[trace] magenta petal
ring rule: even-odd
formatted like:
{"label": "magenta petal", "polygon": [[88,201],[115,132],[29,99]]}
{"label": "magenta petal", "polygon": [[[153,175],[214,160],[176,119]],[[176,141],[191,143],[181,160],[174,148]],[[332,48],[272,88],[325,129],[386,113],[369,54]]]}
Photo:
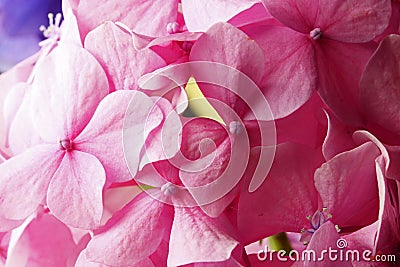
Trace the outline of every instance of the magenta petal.
{"label": "magenta petal", "polygon": [[261,0],[272,15],[284,24],[299,32],[306,33],[308,34],[310,30],[315,23],[319,9],[319,1],[315,0]]}
{"label": "magenta petal", "polygon": [[[315,255],[317,255],[317,259],[323,254],[321,254],[325,249],[325,256],[322,261],[312,260],[306,260],[305,266],[320,267],[337,267],[339,260],[331,260],[326,251],[330,248],[338,251],[337,241],[340,237],[336,230],[334,225],[332,222],[328,221],[321,226],[313,235],[307,248],[307,250],[315,251]],[[340,266],[349,267],[354,266],[348,261],[340,261]],[[345,251],[342,252],[345,253]]]}
{"label": "magenta petal", "polygon": [[84,35],[105,21],[119,21],[125,24],[137,33],[150,36],[160,36],[167,35],[167,24],[176,20],[178,12],[178,0],[165,1],[163,0],[155,0],[151,1],[139,0],[118,1],[108,0],[92,1],[80,1],[77,7],[77,16],[80,27]]}
{"label": "magenta petal", "polygon": [[379,150],[373,142],[368,142],[350,151],[347,151],[336,156],[329,161],[323,164],[315,173],[315,185],[322,199],[324,207],[326,207],[328,212],[332,214],[333,218],[332,220],[341,227],[352,226],[364,226],[376,221],[379,203],[375,170],[375,160],[380,154]]}
{"label": "magenta petal", "polygon": [[361,100],[363,105],[363,109],[366,119],[380,125],[386,129],[398,134],[400,133],[400,117],[398,113],[400,109],[400,103],[398,100],[400,97],[400,70],[398,67],[400,60],[400,35],[390,35],[383,40],[375,53],[369,62],[362,77],[361,84]]}
{"label": "magenta petal", "polygon": [[[283,231],[294,232],[299,232],[305,226],[310,224],[306,216],[314,214],[318,206],[318,195],[314,185],[314,181],[313,176],[315,168],[321,164],[322,156],[316,151],[305,146],[292,143],[278,144],[273,165],[265,181],[258,190],[252,193],[248,193],[246,185],[239,199],[238,216],[238,226],[245,240],[244,243],[251,243],[269,236]],[[255,155],[249,164],[257,164]],[[255,205],[255,203],[262,203],[262,205]]]}
{"label": "magenta petal", "polygon": [[[131,176],[124,159],[123,138],[123,126],[128,107],[132,100],[140,99],[142,106],[134,110],[135,118],[140,123],[144,123],[147,115],[147,111],[152,104],[152,101],[142,93],[133,91],[118,91],[110,94],[101,101],[92,118],[86,127],[74,141],[74,145],[76,149],[80,150],[93,155],[101,162],[106,172],[108,182],[122,182],[130,180]],[[137,142],[137,157],[141,149],[140,142]],[[136,130],[140,133],[140,129]]]}
{"label": "magenta petal", "polygon": [[45,198],[48,186],[61,161],[62,154],[56,145],[40,145],[32,148],[19,155],[13,157],[0,165],[0,216],[8,219],[17,220],[24,219],[36,211],[39,205],[44,203]]}
{"label": "magenta petal", "polygon": [[376,162],[376,169],[378,182],[379,194],[379,211],[377,227],[378,228],[375,240],[375,251],[378,252],[382,251],[388,253],[398,252],[398,245],[400,241],[400,233],[398,225],[398,220],[400,211],[399,207],[399,203],[393,200],[399,198],[399,190],[400,186],[398,182],[385,177],[383,171],[384,169],[383,158],[378,158]]}
{"label": "magenta petal", "polygon": [[387,0],[369,0],[357,1],[327,0],[321,0],[319,3],[319,9],[318,18],[314,26],[320,27],[326,37],[336,40],[345,42],[358,43],[366,42],[370,41],[385,30],[388,25],[391,14],[391,1]]}
{"label": "magenta petal", "polygon": [[106,22],[90,32],[86,37],[85,42],[85,48],[93,54],[103,67],[108,77],[111,90],[137,89],[137,79],[144,74],[152,71],[166,64],[156,53],[149,49],[138,51],[133,47],[131,35],[113,23],[111,22]]}
{"label": "magenta petal", "polygon": [[183,0],[182,3],[183,16],[184,16],[186,25],[189,31],[194,32],[204,32],[208,30],[212,25],[218,22],[227,22],[236,15],[245,10],[248,9],[258,1],[252,0],[199,0],[195,1],[187,0]]}
{"label": "magenta petal", "polygon": [[359,84],[362,73],[367,63],[375,48],[375,44],[371,43],[363,44],[350,44],[322,38],[317,46],[316,53],[317,65],[319,82],[318,87],[318,92],[323,100],[332,110],[335,115],[343,121],[351,125],[359,125],[362,123],[360,118],[359,101],[360,88]]}
{"label": "magenta petal", "polygon": [[53,177],[49,185],[47,196],[47,204],[52,213],[63,222],[73,227],[85,229],[93,229],[99,226],[103,211],[102,195],[102,191],[105,181],[105,173],[103,167],[97,158],[89,154],[75,150],[71,152],[66,152],[60,165]]}
{"label": "magenta petal", "polygon": [[226,227],[228,223],[222,216],[217,219],[213,219],[204,214],[199,208],[175,208],[175,215],[170,237],[168,261],[168,266],[178,266],[191,263],[202,262],[213,262],[224,261],[230,258],[232,251],[239,244],[232,236],[227,233]]}
{"label": "magenta petal", "polygon": [[315,65],[315,51],[308,37],[289,28],[281,26],[260,26],[256,25],[246,28],[245,32],[258,43],[264,51],[265,57],[265,74],[260,84],[260,87],[270,105],[275,119],[287,116],[300,107],[311,97],[317,85],[317,71]]}
{"label": "magenta petal", "polygon": [[169,229],[172,219],[172,211],[170,207],[146,195],[146,193],[142,193],[133,200],[120,211],[116,213],[98,233],[93,238],[89,243],[85,252],[87,260],[113,266],[119,266],[134,265],[154,253],[162,241],[163,237]]}
{"label": "magenta petal", "polygon": [[325,111],[328,121],[328,130],[322,147],[324,156],[327,161],[331,159],[338,154],[352,149],[355,147],[355,144],[352,137],[353,129],[342,123],[329,111]]}
{"label": "magenta petal", "polygon": [[32,100],[31,105],[33,122],[41,136],[44,140],[52,142],[56,141],[60,138],[68,138],[73,139],[80,133],[89,121],[101,99],[109,93],[108,84],[106,76],[100,65],[91,54],[84,49],[74,45],[61,44],[53,50],[51,54],[43,60],[42,64],[38,67],[32,90]]}

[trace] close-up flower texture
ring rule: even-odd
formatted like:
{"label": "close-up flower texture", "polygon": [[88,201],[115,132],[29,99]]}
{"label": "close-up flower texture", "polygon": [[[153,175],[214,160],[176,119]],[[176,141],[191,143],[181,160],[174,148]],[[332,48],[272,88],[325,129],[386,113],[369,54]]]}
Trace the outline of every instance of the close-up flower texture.
{"label": "close-up flower texture", "polygon": [[400,0],[12,0],[0,0],[0,267],[160,267],[191,266],[195,267],[326,266],[400,266]]}

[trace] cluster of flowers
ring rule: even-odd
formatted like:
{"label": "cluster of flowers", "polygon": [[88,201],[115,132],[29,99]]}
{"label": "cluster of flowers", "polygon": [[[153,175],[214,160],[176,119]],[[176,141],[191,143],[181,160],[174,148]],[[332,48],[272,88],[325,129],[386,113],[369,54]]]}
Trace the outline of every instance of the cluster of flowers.
{"label": "cluster of flowers", "polygon": [[[400,249],[399,205],[400,191],[400,2],[387,0],[183,0],[121,1],[67,0],[62,3],[63,15],[49,15],[50,25],[42,29],[46,39],[40,43],[41,50],[0,76],[0,102],[2,109],[0,124],[0,239],[2,263],[8,266],[91,266],[95,267],[154,266],[266,266],[247,245],[282,232],[290,236],[292,249],[320,251],[337,245],[339,238],[348,241],[343,250],[371,250],[372,256],[398,253]],[[365,260],[341,262],[340,266],[371,266]],[[270,264],[314,266],[314,262],[288,262]],[[326,258],[319,266],[339,266]]]}

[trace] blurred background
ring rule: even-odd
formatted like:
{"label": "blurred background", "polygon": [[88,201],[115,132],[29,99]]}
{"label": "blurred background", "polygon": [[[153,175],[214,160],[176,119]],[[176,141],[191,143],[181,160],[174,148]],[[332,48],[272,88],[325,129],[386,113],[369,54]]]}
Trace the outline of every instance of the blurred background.
{"label": "blurred background", "polygon": [[53,13],[55,14],[61,12],[61,0],[0,0],[0,73],[6,71],[17,63],[35,53],[40,49],[39,42],[44,39],[43,34],[39,29],[41,25],[48,26],[48,13]]}

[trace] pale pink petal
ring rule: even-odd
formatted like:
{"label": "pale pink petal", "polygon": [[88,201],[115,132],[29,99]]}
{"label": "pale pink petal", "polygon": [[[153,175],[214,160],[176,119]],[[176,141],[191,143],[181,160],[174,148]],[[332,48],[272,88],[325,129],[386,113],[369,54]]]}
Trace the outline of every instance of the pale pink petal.
{"label": "pale pink petal", "polygon": [[137,79],[144,74],[155,70],[166,64],[156,53],[149,49],[138,51],[133,47],[131,35],[113,23],[111,22],[106,22],[88,33],[85,40],[85,48],[94,55],[103,67],[108,77],[110,86],[110,90],[137,89]]}
{"label": "pale pink petal", "polygon": [[217,219],[212,219],[205,214],[198,208],[175,208],[175,215],[170,237],[168,261],[168,266],[178,266],[191,263],[202,262],[213,262],[224,261],[229,259],[234,248],[238,245],[238,241],[234,239],[226,228],[229,222],[222,216]]}
{"label": "pale pink petal", "polygon": [[[30,222],[28,226],[24,229],[22,234],[12,248],[12,253],[8,253],[7,262],[8,266],[22,266],[41,267],[45,266],[52,267],[67,266],[68,260],[76,246],[73,240],[69,228],[54,217],[49,214],[43,214]],[[21,261],[23,257],[23,262]]]}
{"label": "pale pink petal", "polygon": [[63,12],[64,16],[64,20],[62,23],[61,28],[61,32],[60,41],[58,41],[62,43],[73,44],[82,47],[83,45],[80,34],[78,26],[77,18],[76,17],[73,13],[72,9],[68,9]]}
{"label": "pale pink petal", "polygon": [[0,76],[0,104],[1,108],[0,117],[0,153],[5,155],[12,154],[7,147],[8,147],[7,141],[8,137],[8,129],[4,114],[3,113],[6,97],[13,88],[16,83],[22,82],[26,82],[38,57],[40,53],[36,53],[36,54],[18,64],[11,69],[1,75]]}
{"label": "pale pink petal", "polygon": [[[238,226],[244,238],[244,243],[251,243],[282,231],[297,232],[310,223],[305,217],[312,214],[317,210],[318,204],[318,195],[314,185],[314,181],[313,176],[315,168],[321,164],[322,160],[322,156],[315,150],[302,145],[291,143],[277,145],[275,159],[271,169],[265,181],[258,190],[252,193],[248,192],[245,185],[239,199],[238,216]],[[253,167],[257,162],[257,155],[252,155],[250,163]],[[246,179],[245,184],[249,184],[249,179]],[[262,203],[262,205],[255,205],[255,203]]]}
{"label": "pale pink petal", "polygon": [[[74,141],[74,148],[96,156],[104,167],[107,177],[107,183],[116,182],[123,182],[132,179],[124,159],[123,136],[124,122],[125,118],[129,119],[133,119],[140,125],[144,123],[151,107],[153,103],[150,98],[139,92],[131,91],[118,91],[110,94],[101,101],[92,118],[86,127]],[[135,157],[138,157],[144,141],[139,141],[145,138],[143,131],[145,126],[140,127],[136,125],[135,129],[137,134],[141,134],[139,139],[135,134],[135,146],[125,153],[132,153],[136,151]]]}
{"label": "pale pink petal", "polygon": [[[154,129],[162,123],[163,119],[163,112],[152,99],[143,94],[138,92],[133,99],[129,106],[126,118],[124,124],[124,136],[123,134],[125,158],[133,177],[141,166],[139,165],[145,156],[145,152],[144,147],[146,140]],[[162,150],[162,147],[158,148]]]}
{"label": "pale pink petal", "polygon": [[319,9],[319,0],[262,0],[262,1],[271,14],[273,16],[286,25],[297,31],[308,34],[314,25],[316,20]]}
{"label": "pale pink petal", "polygon": [[[237,69],[250,77],[256,84],[260,79],[263,74],[264,58],[263,52],[257,43],[250,39],[245,33],[233,26],[227,23],[217,23],[210,28],[206,33],[201,36],[193,46],[190,55],[190,61],[208,61],[221,63]],[[232,88],[236,88],[233,85]]]}
{"label": "pale pink petal", "polygon": [[40,65],[37,70],[35,79],[33,83],[31,109],[32,107],[32,119],[40,135],[44,140],[52,142],[56,141],[60,138],[68,138],[73,139],[80,133],[89,121],[100,101],[109,91],[107,79],[100,65],[91,54],[82,48],[71,44],[59,44],[48,57],[46,57]]}
{"label": "pale pink petal", "polygon": [[344,42],[359,43],[370,41],[385,30],[388,25],[391,14],[391,1],[387,0],[366,0],[362,1],[352,0],[347,1],[335,0],[320,0],[319,3],[318,18],[313,26],[319,27],[324,35],[328,38]]}
{"label": "pale pink petal", "polygon": [[352,150],[341,153],[322,165],[315,173],[315,185],[322,199],[323,205],[332,216],[332,220],[341,227],[352,226],[366,226],[376,220],[379,206],[378,191],[376,180],[375,167],[375,159],[380,153],[379,149],[372,142],[368,142]]}
{"label": "pale pink petal", "polygon": [[396,35],[390,35],[384,39],[375,53],[369,62],[362,77],[361,84],[361,99],[366,120],[376,123],[386,129],[398,134],[400,133],[400,117],[398,113],[400,109],[400,102],[396,100],[400,98],[400,70],[398,67],[400,60],[400,36]]}
{"label": "pale pink petal", "polygon": [[258,1],[254,0],[199,0],[195,1],[187,0],[182,0],[182,9],[186,25],[189,31],[194,32],[204,32],[208,30],[211,26],[218,22],[227,22],[236,15],[254,5]]}
{"label": "pale pink petal", "polygon": [[167,24],[176,20],[178,12],[178,1],[176,0],[167,1],[161,0],[148,1],[144,0],[137,0],[119,1],[107,0],[95,1],[92,0],[88,1],[80,1],[76,9],[77,18],[83,35],[86,35],[88,32],[106,21],[119,21],[125,24],[137,33],[150,36],[163,36],[168,34],[167,29]]}
{"label": "pale pink petal", "polygon": [[13,85],[10,91],[5,98],[3,104],[3,109],[5,122],[5,126],[6,130],[9,130],[9,128],[15,116],[23,101],[27,91],[30,90],[31,86],[27,83],[21,82],[14,85]]}
{"label": "pale pink petal", "polygon": [[16,228],[21,225],[24,221],[22,220],[12,220],[1,217],[0,218],[0,232],[6,232]]}
{"label": "pale pink petal", "polygon": [[268,102],[271,108],[274,118],[281,118],[290,114],[302,106],[312,95],[317,85],[317,72],[315,64],[315,51],[309,39],[306,35],[296,32],[289,28],[282,26],[271,26],[267,25],[259,26],[256,24],[243,30],[258,43],[263,50],[265,55],[265,74],[260,84],[260,87]]}
{"label": "pale pink petal", "polygon": [[166,99],[162,98],[153,98],[154,101],[158,108],[162,111],[163,115],[163,121],[153,130],[150,133],[146,140],[145,147],[145,156],[144,161],[141,162],[141,166],[150,162],[154,162],[166,159],[172,158],[179,150],[181,143],[181,134],[182,126],[181,121],[178,115],[175,111],[170,103]]}
{"label": "pale pink petal", "polygon": [[93,238],[89,243],[86,249],[85,253],[87,260],[113,266],[119,266],[134,265],[154,253],[160,244],[164,236],[169,230],[173,216],[171,208],[163,203],[148,196],[144,193],[138,196],[120,211],[115,214],[107,223]]}
{"label": "pale pink petal", "polygon": [[10,149],[14,155],[21,153],[30,148],[36,145],[44,143],[40,137],[33,123],[31,115],[31,108],[30,110],[31,102],[31,92],[29,89],[26,93],[18,110],[14,115],[15,116],[11,123],[9,131],[8,144]]}
{"label": "pale pink petal", "polygon": [[63,222],[70,226],[85,229],[93,229],[99,226],[103,210],[102,195],[102,191],[105,181],[105,175],[104,168],[96,157],[86,153],[74,150],[70,152],[66,152],[60,165],[53,177],[49,185],[47,196],[47,204],[52,213]]}
{"label": "pale pink petal", "polygon": [[371,43],[363,44],[352,44],[335,41],[325,38],[321,38],[316,48],[316,64],[318,71],[319,84],[318,85],[318,91],[323,100],[329,107],[337,117],[348,124],[358,126],[362,123],[360,114],[359,99],[360,90],[359,83],[364,69],[375,48],[375,44]]}
{"label": "pale pink petal", "polygon": [[32,148],[19,155],[13,157],[0,165],[0,216],[8,219],[17,220],[24,219],[36,211],[39,205],[44,203],[46,194],[50,181],[57,169],[61,161],[63,153],[58,150],[58,146],[54,145],[40,145]]}

